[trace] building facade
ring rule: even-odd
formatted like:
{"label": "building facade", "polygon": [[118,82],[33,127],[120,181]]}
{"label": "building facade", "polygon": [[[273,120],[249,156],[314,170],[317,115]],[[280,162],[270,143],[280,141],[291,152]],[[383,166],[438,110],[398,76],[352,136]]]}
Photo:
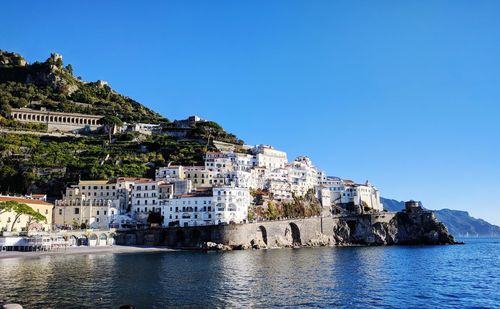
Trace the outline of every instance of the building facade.
{"label": "building facade", "polygon": [[33,230],[42,231],[50,231],[52,228],[52,216],[54,205],[42,200],[9,196],[0,196],[0,202],[14,201],[19,203],[28,205],[34,210],[43,215],[46,219],[41,222],[36,222],[26,215],[21,215],[16,219],[16,213],[12,211],[5,212],[0,214],[0,230],[7,231],[29,231]]}
{"label": "building facade", "polygon": [[90,115],[74,113],[67,113],[48,111],[43,109],[39,110],[35,110],[27,108],[20,108],[12,110],[10,114],[13,119],[23,122],[27,122],[47,124],[48,128],[48,131],[54,131],[58,130],[64,132],[76,131],[84,129],[91,131],[93,131],[101,127],[99,120],[104,116],[96,115]]}

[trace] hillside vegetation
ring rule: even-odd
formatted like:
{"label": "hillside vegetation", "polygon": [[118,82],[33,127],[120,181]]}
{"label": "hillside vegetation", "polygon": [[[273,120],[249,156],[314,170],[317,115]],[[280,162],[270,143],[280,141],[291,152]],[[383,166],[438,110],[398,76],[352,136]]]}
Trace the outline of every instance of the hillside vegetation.
{"label": "hillside vegetation", "polygon": [[[81,179],[106,179],[110,177],[154,177],[155,168],[171,163],[186,165],[198,165],[203,163],[203,155],[208,150],[214,150],[213,140],[239,144],[244,143],[213,121],[200,121],[187,128],[182,128],[188,132],[181,138],[169,136],[168,131],[175,125],[167,119],[137,102],[112,90],[107,84],[101,81],[88,83],[74,77],[71,65],[64,66],[61,55],[53,54],[46,61],[29,64],[19,54],[0,51],[0,128],[7,131],[0,134],[0,193],[6,194],[19,193],[46,193],[51,197],[59,197],[66,186]],[[137,122],[161,124],[167,133],[147,136],[134,132],[113,135],[111,140],[105,132],[99,132],[82,136],[51,136],[44,134],[47,130],[46,124],[22,122],[7,118],[11,109],[22,107],[38,109],[44,107],[48,110],[54,111],[104,115],[108,118],[117,118],[121,121],[131,123]]]}
{"label": "hillside vegetation", "polygon": [[20,55],[0,50],[0,111],[5,115],[13,108],[28,107],[37,109],[44,107],[53,111],[81,113],[85,114],[110,115],[116,116],[126,122],[161,123],[168,123],[167,119],[132,99],[115,92],[104,81],[85,82],[73,75],[73,67],[69,64],[65,66],[61,56],[53,53],[46,61],[29,64]]}

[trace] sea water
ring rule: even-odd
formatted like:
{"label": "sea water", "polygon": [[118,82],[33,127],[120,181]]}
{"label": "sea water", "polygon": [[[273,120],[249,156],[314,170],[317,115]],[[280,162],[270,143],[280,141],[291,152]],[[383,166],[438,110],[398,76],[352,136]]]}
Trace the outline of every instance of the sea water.
{"label": "sea water", "polygon": [[441,246],[338,247],[234,251],[230,252],[208,252],[182,251],[147,253],[102,253],[60,256],[46,256],[38,258],[17,258],[0,260],[0,301],[21,303],[25,308],[117,308],[123,304],[132,304],[139,308],[196,307],[308,307],[385,308],[500,308],[500,238],[464,238],[465,245]]}

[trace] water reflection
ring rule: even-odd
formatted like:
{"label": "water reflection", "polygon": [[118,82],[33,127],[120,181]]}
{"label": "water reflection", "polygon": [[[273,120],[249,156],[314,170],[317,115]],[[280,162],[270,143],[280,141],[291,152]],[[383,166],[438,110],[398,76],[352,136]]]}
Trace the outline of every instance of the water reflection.
{"label": "water reflection", "polygon": [[123,303],[131,303],[140,308],[191,307],[265,307],[276,306],[325,307],[478,307],[495,307],[500,301],[500,277],[498,273],[500,242],[489,242],[460,246],[426,247],[342,248],[294,249],[226,252],[183,252],[124,254],[99,254],[63,256],[51,256],[35,259],[14,259],[0,260],[0,300],[22,303],[27,308],[116,308]]}

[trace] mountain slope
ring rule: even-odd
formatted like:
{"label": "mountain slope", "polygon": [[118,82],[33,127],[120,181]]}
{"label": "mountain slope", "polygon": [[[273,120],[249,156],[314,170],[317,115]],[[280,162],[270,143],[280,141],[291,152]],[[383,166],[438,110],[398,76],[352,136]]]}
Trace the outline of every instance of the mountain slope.
{"label": "mountain slope", "polygon": [[[105,179],[112,177],[154,177],[155,168],[169,164],[202,165],[205,151],[215,151],[214,140],[242,145],[243,142],[213,121],[199,121],[193,124],[186,124],[185,121],[173,122],[133,100],[114,91],[104,82],[100,81],[89,83],[74,77],[71,65],[64,66],[60,55],[52,54],[47,61],[30,64],[19,54],[0,51],[0,131],[0,193],[9,194],[46,193],[51,198],[60,196],[65,187],[80,180]],[[76,136],[69,134],[59,136],[47,135],[47,127],[42,123],[22,122],[9,118],[10,109],[21,107],[39,109],[43,107],[50,111],[74,112],[118,117],[121,121],[161,124],[163,129],[162,134],[142,135],[137,132],[116,133],[110,141],[104,130]],[[179,136],[169,133],[181,125],[186,134]]]}
{"label": "mountain slope", "polygon": [[[448,209],[443,209],[439,210],[434,210],[437,219],[445,224],[451,234],[457,236],[461,235],[480,236],[496,236],[500,235],[500,227],[489,223],[484,220],[471,217],[468,212]],[[399,211],[404,209],[404,202],[391,199],[382,198],[382,202],[385,210],[392,211]]]}
{"label": "mountain slope", "polygon": [[18,54],[0,50],[0,110],[5,116],[11,108],[27,107],[37,109],[43,107],[53,111],[81,113],[85,114],[110,115],[116,116],[126,122],[161,123],[168,123],[167,119],[159,114],[147,108],[138,102],[114,91],[107,83],[102,81],[90,82],[85,82],[73,75],[73,69],[71,65],[64,66],[62,56],[54,53],[45,61],[29,64],[23,57]]}

